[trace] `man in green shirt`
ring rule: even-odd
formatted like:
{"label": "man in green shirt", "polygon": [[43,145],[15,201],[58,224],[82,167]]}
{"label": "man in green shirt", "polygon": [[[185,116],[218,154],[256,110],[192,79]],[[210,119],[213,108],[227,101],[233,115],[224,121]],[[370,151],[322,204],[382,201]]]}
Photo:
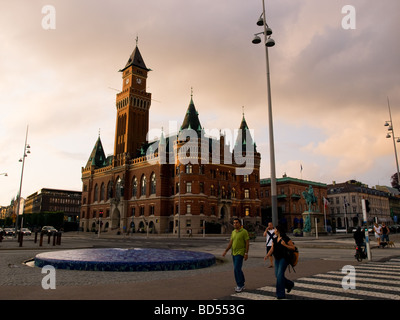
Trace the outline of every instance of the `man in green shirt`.
{"label": "man in green shirt", "polygon": [[233,222],[234,229],[232,232],[230,241],[227,248],[222,255],[224,257],[228,250],[232,248],[232,258],[234,266],[234,274],[237,285],[235,289],[236,292],[240,292],[244,290],[245,277],[242,270],[243,260],[248,260],[249,242],[249,236],[247,231],[243,228],[239,219],[235,218]]}

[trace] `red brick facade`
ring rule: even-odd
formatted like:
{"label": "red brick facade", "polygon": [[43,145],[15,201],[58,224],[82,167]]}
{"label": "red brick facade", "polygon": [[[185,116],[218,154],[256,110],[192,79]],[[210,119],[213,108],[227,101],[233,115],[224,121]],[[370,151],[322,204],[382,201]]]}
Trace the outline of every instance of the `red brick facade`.
{"label": "red brick facade", "polygon": [[[99,137],[87,164],[82,170],[83,192],[80,225],[85,232],[98,228],[97,222],[101,216],[102,230],[139,231],[146,230],[147,223],[149,232],[160,233],[176,233],[187,234],[190,230],[193,234],[202,233],[203,222],[216,222],[222,225],[221,231],[224,232],[234,217],[243,218],[245,222],[256,224],[261,222],[260,180],[259,171],[261,158],[252,140],[247,139],[248,151],[245,155],[254,160],[253,169],[246,176],[236,170],[244,166],[236,164],[236,156],[245,150],[238,138],[240,148],[225,152],[230,147],[225,144],[225,138],[222,134],[218,139],[203,136],[204,131],[201,127],[192,99],[181,128],[192,130],[199,138],[193,148],[187,151],[188,141],[179,136],[161,137],[159,141],[147,142],[146,136],[149,125],[149,112],[151,101],[151,94],[146,92],[147,69],[136,46],[126,67],[122,69],[123,87],[116,99],[117,115],[114,152],[114,156],[106,157]],[[215,160],[215,150],[210,147],[212,143],[220,148],[219,158]],[[248,129],[243,115],[241,130]],[[197,156],[193,156],[193,149],[200,152]],[[181,157],[177,156],[181,150],[186,150]]]}

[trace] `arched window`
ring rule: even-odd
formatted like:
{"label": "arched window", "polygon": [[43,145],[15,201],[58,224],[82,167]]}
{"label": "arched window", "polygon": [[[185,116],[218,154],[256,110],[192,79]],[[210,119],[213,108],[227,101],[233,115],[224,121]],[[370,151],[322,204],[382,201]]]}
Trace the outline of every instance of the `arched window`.
{"label": "arched window", "polygon": [[155,194],[156,192],[156,177],[155,173],[152,173],[151,178],[150,193],[151,194]]}
{"label": "arched window", "polygon": [[113,197],[113,193],[111,181],[110,181],[107,186],[107,201],[108,199]]}
{"label": "arched window", "polygon": [[146,186],[147,184],[146,177],[147,176],[143,175],[141,181],[141,196],[145,196],[146,194]]}
{"label": "arched window", "polygon": [[136,177],[134,177],[132,184],[132,197],[137,197],[137,192],[138,182]]}
{"label": "arched window", "polygon": [[94,190],[94,201],[98,201],[99,189],[98,185],[96,183]]}
{"label": "arched window", "polygon": [[105,187],[104,183],[101,184],[100,193],[100,201],[104,201],[105,199]]}

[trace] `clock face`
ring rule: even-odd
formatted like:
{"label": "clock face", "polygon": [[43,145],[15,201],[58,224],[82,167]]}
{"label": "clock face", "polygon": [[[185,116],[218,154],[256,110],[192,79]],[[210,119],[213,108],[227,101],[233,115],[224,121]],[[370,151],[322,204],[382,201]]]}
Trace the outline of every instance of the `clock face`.
{"label": "clock face", "polygon": [[129,78],[126,79],[126,84],[130,83],[129,82]]}
{"label": "clock face", "polygon": [[141,84],[141,82],[142,82],[140,78],[136,78],[136,82],[139,84]]}

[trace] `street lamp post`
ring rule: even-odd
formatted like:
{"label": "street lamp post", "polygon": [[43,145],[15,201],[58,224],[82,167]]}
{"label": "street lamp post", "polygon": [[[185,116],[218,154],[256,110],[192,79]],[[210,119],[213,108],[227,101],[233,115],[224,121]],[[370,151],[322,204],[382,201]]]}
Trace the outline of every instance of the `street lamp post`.
{"label": "street lamp post", "polygon": [[272,217],[272,222],[275,227],[278,223],[277,195],[276,179],[275,158],[273,127],[272,105],[271,92],[271,86],[270,73],[269,62],[268,47],[271,47],[275,45],[275,41],[271,37],[272,31],[269,27],[266,22],[265,6],[265,2],[266,1],[262,0],[263,8],[263,12],[258,21],[257,25],[265,27],[263,32],[256,34],[252,42],[256,44],[262,42],[258,34],[264,33],[264,41],[266,57],[266,71],[267,81],[268,103],[268,112],[269,134],[270,159],[271,183],[271,195]]}
{"label": "street lamp post", "polygon": [[[18,195],[16,217],[15,231],[15,235],[16,235],[18,231],[19,217],[20,204],[21,196],[22,185],[24,169],[25,159],[30,152],[30,146],[31,145],[27,144],[28,130],[28,126],[27,126],[25,143],[24,147],[24,151],[23,156],[19,161],[20,162],[22,162],[22,167],[20,183],[19,191]],[[21,231],[23,226],[21,223]]]}
{"label": "street lamp post", "polygon": [[392,132],[391,133],[387,133],[386,138],[391,138],[392,136],[393,140],[394,150],[396,163],[397,175],[398,180],[397,181],[398,187],[400,184],[400,179],[399,166],[397,153],[396,144],[396,140],[397,138],[397,142],[400,142],[400,138],[396,137],[398,138],[395,137],[392,119],[390,106],[389,99],[388,97],[388,105],[390,120],[385,122],[384,126],[388,126],[388,131]]}

